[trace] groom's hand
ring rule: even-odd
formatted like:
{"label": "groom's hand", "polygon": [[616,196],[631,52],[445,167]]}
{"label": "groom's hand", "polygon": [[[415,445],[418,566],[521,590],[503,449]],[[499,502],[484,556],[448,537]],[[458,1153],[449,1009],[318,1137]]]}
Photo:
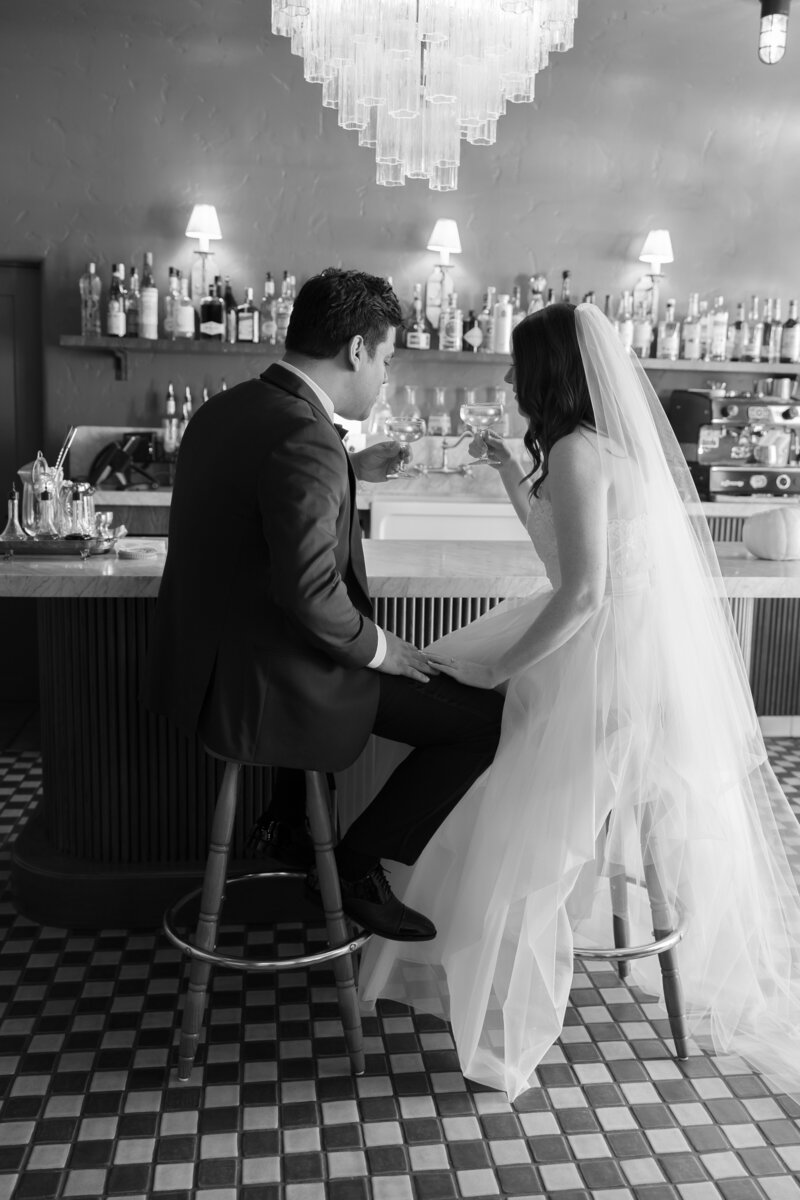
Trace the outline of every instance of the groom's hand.
{"label": "groom's hand", "polygon": [[427,683],[430,677],[439,673],[436,667],[428,661],[427,657],[414,646],[388,631],[384,631],[387,644],[386,656],[377,670],[384,673],[396,675],[404,675],[420,682]]}
{"label": "groom's hand", "polygon": [[403,462],[410,458],[410,449],[393,441],[384,441],[372,445],[350,456],[352,466],[357,479],[367,482],[385,482],[388,474],[394,474]]}

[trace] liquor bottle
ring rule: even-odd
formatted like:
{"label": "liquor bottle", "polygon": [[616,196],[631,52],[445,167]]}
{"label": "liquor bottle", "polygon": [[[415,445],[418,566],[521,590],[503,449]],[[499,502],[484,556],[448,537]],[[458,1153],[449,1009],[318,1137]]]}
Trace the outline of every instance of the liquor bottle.
{"label": "liquor bottle", "polygon": [[729,323],[727,345],[727,356],[730,361],[740,361],[742,356],[745,321],[745,307],[743,303],[738,303],[736,321]]}
{"label": "liquor bottle", "polygon": [[703,300],[699,304],[699,322],[700,356],[702,360],[707,361],[710,359],[711,336],[711,317],[708,307],[708,302]]}
{"label": "liquor bottle", "polygon": [[138,337],[140,321],[140,289],[138,271],[132,263],[128,289],[125,301],[126,325],[126,337]]}
{"label": "liquor bottle", "polygon": [[494,352],[494,316],[496,288],[491,285],[487,290],[484,301],[484,305],[478,316],[479,325],[483,336],[482,349],[486,352],[490,353]]}
{"label": "liquor bottle", "polygon": [[621,297],[618,310],[616,323],[618,332],[624,348],[628,352],[632,351],[634,330],[633,313],[633,299],[631,290],[624,290]]}
{"label": "liquor bottle", "polygon": [[225,341],[231,343],[235,343],[237,339],[237,305],[233,294],[229,277],[225,277],[224,306]]}
{"label": "liquor bottle", "polygon": [[675,361],[679,358],[680,340],[680,325],[675,318],[675,307],[676,303],[674,299],[669,299],[666,304],[665,317],[658,323],[656,358]]}
{"label": "liquor bottle", "polygon": [[170,266],[168,270],[168,284],[167,291],[164,298],[164,314],[163,329],[165,337],[171,339],[175,338],[175,316],[174,312],[176,304],[176,292],[179,296],[179,291],[176,287],[176,279],[175,268]]}
{"label": "liquor bottle", "polygon": [[180,279],[180,295],[174,312],[175,328],[175,337],[182,339],[192,339],[195,335],[195,322],[196,316],[195,309],[189,296],[189,278],[185,277]]}
{"label": "liquor bottle", "polygon": [[203,404],[207,403],[210,397],[209,392],[207,386],[204,386],[202,390],[202,402]]}
{"label": "liquor bottle", "polygon": [[788,317],[783,326],[780,351],[780,361],[786,363],[795,363],[800,362],[800,322],[798,322],[798,303],[796,299],[790,299]]}
{"label": "liquor bottle", "polygon": [[168,388],[165,406],[165,415],[162,421],[164,455],[168,458],[172,457],[177,451],[180,437],[179,424],[177,416],[177,408],[173,385],[170,381]]}
{"label": "liquor bottle", "polygon": [[182,418],[179,425],[178,440],[182,441],[186,428],[192,415],[193,407],[192,397],[190,388],[187,384],[185,388],[185,398],[182,407]]}
{"label": "liquor bottle", "polygon": [[539,310],[545,306],[544,295],[544,289],[546,286],[546,277],[541,275],[535,275],[530,278],[530,286],[528,306],[527,311],[529,315]]}
{"label": "liquor bottle", "polygon": [[457,296],[455,292],[444,299],[440,324],[439,348],[446,351],[461,351],[463,331],[463,313],[457,306]]}
{"label": "liquor bottle", "polygon": [[549,287],[546,294],[545,307],[549,306],[555,303],[554,294],[554,289],[551,287]]}
{"label": "liquor bottle", "polygon": [[276,344],[284,345],[293,307],[294,297],[294,276],[290,275],[288,271],[284,271],[283,280],[281,286],[281,294],[276,303],[275,313],[276,319]]}
{"label": "liquor bottle", "polygon": [[452,278],[450,268],[437,263],[433,268],[426,283],[424,307],[426,317],[433,331],[438,331],[443,306],[452,290]]}
{"label": "liquor bottle", "polygon": [[202,299],[200,309],[200,338],[220,341],[224,340],[225,327],[224,322],[224,307],[220,292],[221,288],[220,278],[218,275],[207,296]]}
{"label": "liquor bottle", "polygon": [[411,311],[403,325],[401,334],[402,342],[406,348],[416,350],[426,350],[431,348],[431,331],[429,323],[423,310],[422,289],[422,283],[416,283],[414,287]]}
{"label": "liquor bottle", "polygon": [[727,335],[729,316],[722,296],[716,296],[711,318],[710,353],[711,361],[725,361],[727,352]]}
{"label": "liquor bottle", "polygon": [[508,294],[499,294],[494,307],[494,353],[509,354],[511,349],[511,335],[513,315],[513,308]]}
{"label": "liquor bottle", "polygon": [[81,334],[85,337],[99,336],[101,332],[100,303],[102,288],[101,280],[97,274],[95,262],[88,262],[86,272],[80,277],[79,288],[81,299]]}
{"label": "liquor bottle", "polygon": [[158,339],[158,291],[155,285],[153,273],[153,257],[151,252],[146,252],[144,256],[144,265],[142,274],[140,298],[140,337],[151,340]]}
{"label": "liquor bottle", "polygon": [[571,303],[571,272],[565,269],[562,273],[562,280],[560,300],[564,303]]}
{"label": "liquor bottle", "polygon": [[107,336],[120,337],[125,336],[126,324],[124,305],[124,296],[119,274],[119,264],[113,263],[107,306]]}
{"label": "liquor bottle", "polygon": [[246,287],[246,297],[244,303],[238,306],[236,310],[236,340],[242,342],[259,342],[259,311],[253,302],[253,287]]}
{"label": "liquor bottle", "polygon": [[611,294],[605,294],[604,305],[603,311],[606,318],[613,324],[615,323],[615,319],[612,313],[612,299]]}
{"label": "liquor bottle", "polygon": [[581,302],[588,304],[596,304],[596,294],[594,290],[591,290],[584,294]]}
{"label": "liquor bottle", "polygon": [[763,341],[763,322],[760,316],[759,298],[754,295],[751,301],[751,306],[745,322],[743,337],[742,361],[760,362],[762,357]]}
{"label": "liquor bottle", "polygon": [[[633,322],[632,350],[641,359],[649,358],[652,352],[653,326],[650,310],[642,301],[636,308]],[[674,310],[673,312],[673,324],[674,322]]]}
{"label": "liquor bottle", "polygon": [[276,329],[275,316],[275,284],[270,272],[268,271],[265,277],[262,300],[260,306],[259,333],[259,340],[264,343],[275,344]]}
{"label": "liquor bottle", "polygon": [[387,437],[386,422],[393,417],[392,407],[388,398],[388,384],[382,384],[379,390],[379,396],[370,413],[367,434],[382,440]]}
{"label": "liquor bottle", "polygon": [[451,416],[446,403],[446,389],[438,386],[435,390],[435,397],[433,407],[427,423],[427,432],[429,436],[449,436],[452,431],[452,425]]}
{"label": "liquor bottle", "polygon": [[512,329],[516,327],[527,315],[526,310],[522,304],[520,285],[514,285],[512,293]]}
{"label": "liquor bottle", "polygon": [[681,326],[681,358],[688,361],[699,361],[701,357],[699,310],[699,293],[690,293],[687,314]]}
{"label": "liquor bottle", "polygon": [[468,315],[464,323],[464,328],[462,340],[462,349],[465,351],[477,352],[481,347],[483,340],[483,335],[476,312],[470,309]]}
{"label": "liquor bottle", "polygon": [[767,344],[767,357],[769,362],[776,362],[780,361],[780,350],[781,346],[783,325],[781,317],[781,299],[776,297],[773,303],[772,318],[770,323],[769,338]]}

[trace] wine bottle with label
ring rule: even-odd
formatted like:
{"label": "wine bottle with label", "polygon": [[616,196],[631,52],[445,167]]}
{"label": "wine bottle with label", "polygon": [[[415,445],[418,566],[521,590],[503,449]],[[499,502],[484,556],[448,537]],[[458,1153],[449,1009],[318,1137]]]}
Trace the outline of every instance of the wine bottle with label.
{"label": "wine bottle with label", "polygon": [[84,337],[90,337],[99,336],[101,332],[100,301],[102,286],[100,278],[97,274],[95,262],[89,262],[86,271],[80,278],[79,285],[81,300],[81,332]]}
{"label": "wine bottle with label", "polygon": [[126,337],[139,337],[140,304],[140,289],[138,273],[136,267],[132,264],[127,294],[125,298],[126,328]]}
{"label": "wine bottle with label", "polygon": [[221,294],[221,281],[218,275],[207,296],[202,299],[200,307],[200,339],[223,341],[225,329],[224,320],[224,306]]}
{"label": "wine bottle with label", "polygon": [[120,268],[119,264],[113,263],[112,268],[107,307],[107,336],[118,337],[125,337],[126,325],[124,302],[124,291],[122,286],[119,272]]}
{"label": "wine bottle with label", "polygon": [[687,314],[681,326],[681,341],[680,358],[689,361],[699,361],[701,357],[699,310],[699,293],[690,293]]}
{"label": "wine bottle with label", "polygon": [[431,348],[431,326],[423,309],[422,290],[422,284],[416,283],[414,288],[411,312],[404,323],[402,330],[402,343],[406,348],[414,350],[426,350]]}
{"label": "wine bottle with label", "polygon": [[247,286],[245,300],[236,310],[236,340],[240,342],[259,342],[259,311],[253,301],[253,288]]}
{"label": "wine bottle with label", "polygon": [[174,311],[175,329],[175,337],[181,339],[192,339],[195,335],[195,321],[196,315],[194,306],[189,298],[189,278],[185,277],[180,279],[180,295]]}
{"label": "wine bottle with label", "polygon": [[790,299],[789,304],[788,316],[782,330],[780,353],[780,361],[787,363],[800,363],[800,322],[798,322],[798,303],[796,299]]}
{"label": "wine bottle with label", "polygon": [[151,252],[146,252],[144,256],[144,265],[142,275],[140,297],[140,326],[139,337],[153,341],[158,338],[158,291],[155,285],[153,271],[153,256]]}

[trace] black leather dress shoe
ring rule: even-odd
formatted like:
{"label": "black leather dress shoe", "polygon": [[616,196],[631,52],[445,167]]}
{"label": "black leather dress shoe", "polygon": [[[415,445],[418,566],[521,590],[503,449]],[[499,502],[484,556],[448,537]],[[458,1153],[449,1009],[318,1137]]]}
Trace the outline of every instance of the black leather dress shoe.
{"label": "black leather dress shoe", "polygon": [[286,866],[306,869],[313,865],[315,858],[313,843],[305,828],[293,826],[279,820],[271,820],[262,815],[258,820],[249,834],[246,845],[247,850],[255,857],[263,857],[275,860]]}
{"label": "black leather dress shoe", "polygon": [[[434,939],[437,931],[433,923],[422,914],[404,905],[392,892],[383,867],[379,864],[365,876],[355,881],[340,880],[343,912],[359,926],[388,939],[402,941],[425,941]],[[310,898],[322,905],[316,869],[308,873],[307,890]]]}

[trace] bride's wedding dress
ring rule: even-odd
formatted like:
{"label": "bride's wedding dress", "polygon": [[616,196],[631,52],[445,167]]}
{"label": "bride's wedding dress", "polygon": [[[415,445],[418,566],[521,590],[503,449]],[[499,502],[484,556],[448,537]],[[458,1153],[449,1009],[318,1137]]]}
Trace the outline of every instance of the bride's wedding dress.
{"label": "bride's wedding dress", "polygon": [[[366,1006],[385,996],[449,1019],[464,1076],[515,1096],[536,1083],[535,1068],[560,1033],[572,978],[574,945],[612,945],[612,897],[624,881],[630,905],[632,945],[653,940],[648,882],[662,893],[673,922],[685,914],[688,930],[677,951],[690,1033],[716,1052],[740,1053],[784,1090],[800,1093],[800,895],[783,839],[798,839],[798,825],[768,763],[719,579],[700,569],[705,534],[692,534],[674,483],[670,492],[662,445],[656,461],[647,456],[649,427],[634,442],[631,427],[591,394],[602,436],[593,435],[602,469],[610,474],[606,595],[600,609],[559,649],[513,676],[507,686],[502,735],[495,761],[447,818],[412,868],[392,867],[392,881],[406,903],[430,916],[440,933],[430,944],[372,940],[364,952],[358,989]],[[529,627],[552,593],[505,604],[435,644],[438,651],[475,662],[492,662]],[[560,585],[553,513],[546,499],[533,499],[526,527],[554,590]],[[657,959],[633,962],[633,979],[655,995],[662,992]]]}

